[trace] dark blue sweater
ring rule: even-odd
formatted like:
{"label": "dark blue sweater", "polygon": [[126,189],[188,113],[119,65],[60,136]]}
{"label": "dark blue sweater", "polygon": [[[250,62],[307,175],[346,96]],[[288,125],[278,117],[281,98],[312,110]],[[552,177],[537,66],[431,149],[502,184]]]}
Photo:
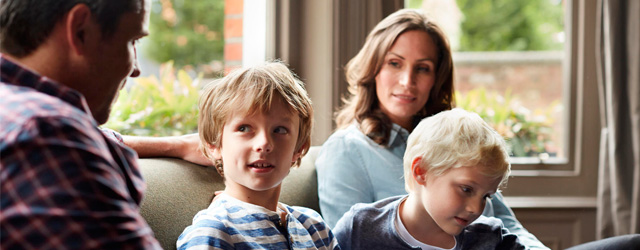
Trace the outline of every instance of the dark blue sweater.
{"label": "dark blue sweater", "polygon": [[[333,232],[343,250],[356,249],[418,249],[407,244],[399,235],[394,226],[397,211],[400,203],[405,196],[395,196],[369,204],[356,204],[340,219],[333,230]],[[465,228],[456,238],[457,244],[455,250],[490,249],[502,250],[521,249],[526,249],[520,243],[516,235],[509,233],[507,229],[503,227],[502,223],[499,219],[482,216]]]}

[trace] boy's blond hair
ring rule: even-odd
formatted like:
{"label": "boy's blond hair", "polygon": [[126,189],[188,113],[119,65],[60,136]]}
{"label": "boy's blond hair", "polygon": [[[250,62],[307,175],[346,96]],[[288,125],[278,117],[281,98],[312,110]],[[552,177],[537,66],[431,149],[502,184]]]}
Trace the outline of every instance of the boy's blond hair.
{"label": "boy's blond hair", "polygon": [[208,151],[209,146],[220,147],[223,130],[229,116],[236,112],[249,115],[269,110],[275,98],[281,98],[285,104],[289,105],[290,111],[298,115],[300,119],[298,139],[295,148],[295,152],[302,151],[301,155],[292,166],[299,166],[301,157],[305,155],[309,149],[313,110],[310,99],[300,80],[282,62],[268,62],[260,65],[248,68],[234,70],[226,76],[217,80],[205,87],[200,97],[199,105],[198,131],[200,136],[201,148],[205,156],[213,161],[220,171],[222,162],[213,158]]}
{"label": "boy's blond hair", "polygon": [[406,191],[410,193],[414,184],[412,176],[412,161],[417,157],[422,157],[418,167],[424,168],[429,174],[441,175],[449,169],[470,166],[477,166],[484,175],[501,179],[499,186],[503,186],[506,182],[510,172],[509,156],[507,150],[507,146],[503,138],[477,114],[457,108],[447,111],[443,111],[433,116],[423,119],[411,133],[403,159]]}

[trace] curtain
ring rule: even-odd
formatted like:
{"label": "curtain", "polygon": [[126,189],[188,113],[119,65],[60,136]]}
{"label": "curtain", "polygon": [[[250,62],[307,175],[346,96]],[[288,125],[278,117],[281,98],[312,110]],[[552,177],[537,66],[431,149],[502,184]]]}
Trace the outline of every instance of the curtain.
{"label": "curtain", "polygon": [[332,110],[336,110],[340,107],[342,102],[341,98],[348,92],[348,84],[346,81],[344,68],[347,62],[356,55],[363,45],[369,32],[383,19],[389,15],[404,7],[404,0],[334,0],[333,5],[333,35],[334,39],[333,44],[333,60],[331,68],[334,70],[332,80],[334,90],[332,104]]}
{"label": "curtain", "polygon": [[598,67],[599,101],[602,125],[600,151],[597,219],[596,235],[598,239],[619,235],[634,233],[640,233],[640,213],[639,209],[640,197],[640,1],[634,0],[599,0],[598,5],[596,48],[596,52]]}

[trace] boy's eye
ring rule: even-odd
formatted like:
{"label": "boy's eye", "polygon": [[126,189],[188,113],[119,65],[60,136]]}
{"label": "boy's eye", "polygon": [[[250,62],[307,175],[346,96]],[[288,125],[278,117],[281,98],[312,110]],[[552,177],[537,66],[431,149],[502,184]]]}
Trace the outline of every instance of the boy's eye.
{"label": "boy's eye", "polygon": [[239,127],[238,125],[237,131],[242,132],[247,132],[249,131],[249,127],[246,125],[240,125]]}
{"label": "boy's eye", "polygon": [[277,127],[274,131],[274,133],[280,134],[284,134],[288,133],[288,129],[284,127]]}
{"label": "boy's eye", "polygon": [[462,186],[460,187],[462,192],[465,193],[470,193],[474,190],[470,187],[466,186]]}

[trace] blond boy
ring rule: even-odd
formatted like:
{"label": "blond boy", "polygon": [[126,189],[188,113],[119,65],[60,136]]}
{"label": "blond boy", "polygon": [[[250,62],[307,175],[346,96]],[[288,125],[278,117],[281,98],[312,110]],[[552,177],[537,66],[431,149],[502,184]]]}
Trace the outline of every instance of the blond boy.
{"label": "blond boy", "polygon": [[420,122],[409,137],[404,159],[405,187],[409,195],[392,197],[370,204],[356,204],[340,219],[333,231],[343,249],[524,249],[514,234],[509,234],[499,219],[481,216],[487,201],[507,180],[510,170],[505,142],[495,131],[476,114],[459,109],[441,112]]}
{"label": "blond boy", "polygon": [[193,219],[193,224],[185,229],[177,241],[177,249],[236,249],[339,249],[337,242],[319,214],[311,209],[289,206],[278,202],[282,182],[293,166],[299,166],[300,158],[309,150],[312,119],[312,108],[310,100],[300,81],[281,63],[274,62],[246,69],[237,70],[206,88],[200,98],[199,132],[205,155],[213,161],[219,173],[224,177],[226,187],[223,193],[216,198],[208,208],[199,212]]}

